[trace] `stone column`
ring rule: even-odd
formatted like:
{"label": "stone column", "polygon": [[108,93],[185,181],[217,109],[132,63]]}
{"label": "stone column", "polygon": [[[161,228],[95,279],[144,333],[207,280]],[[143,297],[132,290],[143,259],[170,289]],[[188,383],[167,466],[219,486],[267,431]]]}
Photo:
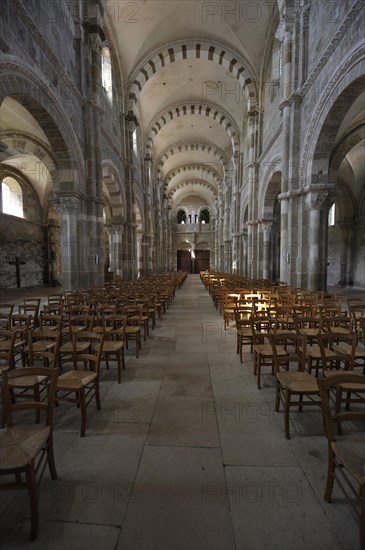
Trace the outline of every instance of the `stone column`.
{"label": "stone column", "polygon": [[106,227],[109,235],[110,247],[110,271],[119,276],[123,276],[123,261],[122,257],[123,245],[123,226],[118,224],[114,224],[114,225]]}
{"label": "stone column", "polygon": [[268,220],[263,220],[261,223],[263,234],[263,278],[268,279],[270,278],[270,236],[272,228],[273,222]]}
{"label": "stone column", "polygon": [[351,222],[347,221],[338,222],[342,232],[342,238],[340,254],[340,282],[341,286],[347,286],[348,280],[348,259],[350,255],[349,253],[351,245],[350,237],[351,227]]}
{"label": "stone column", "polygon": [[64,290],[77,290],[79,287],[79,273],[80,253],[85,254],[85,251],[81,252],[78,240],[78,219],[80,211],[80,202],[77,196],[70,196],[66,197],[62,197],[55,201],[55,206],[59,213],[61,221],[61,248],[62,270],[62,286]]}
{"label": "stone column", "polygon": [[308,266],[308,290],[313,291],[324,290],[325,284],[323,270],[323,256],[324,252],[323,247],[321,227],[321,209],[328,194],[327,190],[323,189],[315,191],[311,189],[306,198],[307,206],[309,210],[308,244],[309,245]]}
{"label": "stone column", "polygon": [[249,268],[248,276],[254,278],[257,273],[257,222],[258,212],[257,189],[257,170],[258,166],[255,161],[256,149],[256,144],[258,117],[258,113],[255,111],[248,114],[248,162],[247,166],[248,192],[248,270]]}
{"label": "stone column", "polygon": [[[290,189],[289,181],[290,175],[290,164],[291,112],[291,82],[292,60],[292,32],[288,31],[286,22],[283,20],[282,32],[280,38],[282,42],[283,60],[282,65],[283,69],[282,82],[282,100],[280,107],[282,114],[282,163],[281,186],[281,193],[278,198],[281,202],[281,218],[280,222],[281,232],[280,237],[281,249],[285,255],[288,248],[289,218],[289,210],[290,206],[287,194]],[[290,276],[290,264],[281,252],[280,259],[280,280],[284,282],[289,282]]]}
{"label": "stone column", "polygon": [[245,231],[242,236],[242,273],[244,277],[248,277],[248,238],[247,231]]}
{"label": "stone column", "polygon": [[280,202],[280,256],[279,254],[280,262],[280,281],[285,282],[289,282],[290,268],[290,258],[289,261],[287,256],[288,244],[288,224],[289,210],[290,206],[289,201],[287,194],[281,194],[277,197]]}

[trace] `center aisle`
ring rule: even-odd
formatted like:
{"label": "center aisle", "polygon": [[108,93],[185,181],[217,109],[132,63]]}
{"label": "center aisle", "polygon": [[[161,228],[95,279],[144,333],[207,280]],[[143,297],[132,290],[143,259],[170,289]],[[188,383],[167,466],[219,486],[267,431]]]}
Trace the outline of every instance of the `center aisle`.
{"label": "center aisle", "polygon": [[[132,496],[123,521],[118,550],[215,550],[245,549],[250,550],[275,549],[346,548],[347,536],[343,545],[337,540],[331,522],[324,512],[321,499],[323,479],[312,486],[298,460],[304,449],[298,447],[291,448],[274,416],[274,392],[272,376],[261,392],[257,390],[250,353],[241,365],[235,351],[235,331],[225,331],[222,319],[197,275],[190,275],[176,295],[174,302],[159,328],[154,331],[154,341],[150,348],[152,363],[147,363],[151,381],[164,368],[143,451],[134,483]],[[324,473],[326,467],[326,441],[322,437],[321,466]]]}
{"label": "center aisle", "polygon": [[[198,275],[189,275],[162,319],[144,343],[138,360],[132,343],[126,354],[126,369],[122,374],[121,384],[117,384],[115,364],[101,370],[101,411],[97,412],[94,401],[88,408],[87,430],[84,438],[79,437],[80,417],[77,408],[59,405],[55,410],[54,443],[58,480],[52,481],[47,471],[40,487],[40,535],[32,550],[49,550],[179,550],[343,550],[358,547],[357,527],[348,506],[334,494],[336,503],[326,504],[322,498],[327,467],[327,445],[318,411],[291,415],[293,437],[289,442],[283,436],[283,414],[274,413],[274,377],[270,374],[262,376],[262,390],[258,391],[252,371],[252,356],[248,354],[241,365],[235,350],[235,332],[233,327],[225,332],[222,320]],[[24,495],[17,498],[8,495],[1,502],[0,549],[29,549],[29,503]]]}

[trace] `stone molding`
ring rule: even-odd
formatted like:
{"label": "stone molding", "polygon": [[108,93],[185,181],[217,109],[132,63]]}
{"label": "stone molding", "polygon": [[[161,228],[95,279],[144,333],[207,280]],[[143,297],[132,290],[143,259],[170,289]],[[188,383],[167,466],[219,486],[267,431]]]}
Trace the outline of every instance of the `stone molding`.
{"label": "stone molding", "polygon": [[363,6],[363,0],[356,0],[355,2],[349,11],[344,21],[323,53],[300,90],[300,95],[304,96],[312,85],[321,71],[332,55],[334,51],[353,22]]}
{"label": "stone molding", "polygon": [[266,145],[265,148],[258,159],[258,162],[261,163],[262,161],[266,156],[272,147],[276,142],[282,131],[283,126],[282,121],[269,141]]}
{"label": "stone molding", "polygon": [[326,104],[328,103],[331,96],[338,86],[339,83],[349,70],[353,68],[365,56],[365,45],[362,45],[353,52],[333,75],[326,87],[314,111],[306,133],[304,144],[302,148],[302,154],[299,169],[299,178],[300,184],[303,188],[305,185],[305,169],[308,162],[309,149],[310,149],[313,139],[314,130],[321,121],[321,114]]}
{"label": "stone molding", "polygon": [[[25,65],[17,59],[12,56],[7,61],[3,55],[3,60],[0,64],[0,75],[4,75],[8,72],[7,80],[22,78],[33,86],[35,91],[39,89],[44,98],[38,98],[37,102],[45,109],[53,121],[65,142],[67,148],[67,152],[70,157],[70,162],[72,162],[71,156],[71,152],[75,155],[75,159],[80,175],[80,179],[84,178],[85,174],[85,169],[84,160],[79,145],[78,139],[73,128],[68,122],[68,118],[58,100],[53,94],[47,84],[43,81],[41,76],[34,73],[33,69]],[[11,89],[7,89],[6,95],[11,97],[15,94],[27,93],[27,90],[22,90],[18,82],[11,83]],[[46,99],[50,105],[46,105],[40,99]],[[67,146],[70,143],[74,145],[70,151]],[[53,116],[55,112],[57,117]]]}

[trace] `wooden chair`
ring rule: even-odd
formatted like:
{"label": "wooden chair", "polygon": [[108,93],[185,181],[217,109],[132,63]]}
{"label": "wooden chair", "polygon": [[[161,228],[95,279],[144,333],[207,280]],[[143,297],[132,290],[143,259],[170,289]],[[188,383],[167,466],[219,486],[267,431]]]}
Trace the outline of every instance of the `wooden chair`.
{"label": "wooden chair", "polygon": [[[299,411],[302,411],[303,406],[320,406],[319,393],[315,378],[305,370],[306,352],[306,343],[307,337],[302,334],[287,332],[289,333],[270,334],[270,342],[272,349],[272,353],[276,378],[276,397],[275,410],[279,413],[280,401],[284,404],[284,419],[285,435],[287,439],[290,439],[289,416],[291,407],[298,407]],[[296,371],[290,370],[291,364],[296,364]],[[286,350],[286,354],[281,353],[282,348]]]}
{"label": "wooden chair", "polygon": [[10,322],[14,307],[14,304],[5,303],[1,303],[3,304],[0,304],[0,328],[2,328],[8,330],[10,329]]}
{"label": "wooden chair", "polygon": [[[126,315],[110,315],[105,326],[104,339],[102,347],[101,361],[105,360],[107,368],[109,370],[109,360],[114,357],[117,361],[118,377],[118,383],[121,383],[121,369],[125,370],[124,344],[125,340],[125,331],[127,319]],[[95,349],[98,350],[98,344]]]}
{"label": "wooden chair", "polygon": [[[327,479],[324,498],[327,502],[331,502],[332,492],[335,480],[348,500],[359,523],[359,536],[361,550],[365,550],[365,478],[364,474],[365,452],[365,400],[354,410],[339,409],[337,393],[340,388],[347,384],[365,384],[365,376],[341,372],[323,379],[318,379],[317,382],[322,403],[324,424],[328,443],[328,464]],[[341,425],[346,421],[346,431],[340,435],[335,435],[335,427]],[[330,395],[332,391],[336,392],[334,398],[330,400]]]}
{"label": "wooden chair", "polygon": [[0,328],[0,371],[6,367],[14,368],[15,364],[14,355],[14,349],[16,333],[13,331]]}
{"label": "wooden chair", "polygon": [[41,298],[25,298],[22,304],[18,305],[19,314],[27,315],[31,315],[31,326],[37,327],[39,323],[39,314],[40,308]]}
{"label": "wooden chair", "polygon": [[[30,334],[29,345],[23,350],[24,356],[24,365],[26,362],[29,366],[26,371],[27,374],[16,380],[9,380],[9,386],[12,390],[12,397],[14,401],[34,399],[36,401],[41,401],[42,393],[45,388],[43,381],[37,376],[29,374],[30,368],[41,367],[58,370],[59,364],[59,350],[61,338],[60,332],[56,332],[48,329],[34,329]],[[36,412],[36,422],[40,421],[40,413],[38,409]]]}
{"label": "wooden chair", "polygon": [[240,361],[242,364],[242,354],[244,345],[250,345],[250,352],[253,353],[253,338],[251,324],[251,318],[252,312],[250,308],[238,305],[237,304],[235,310],[236,332],[236,343],[237,341],[236,349],[237,355],[238,353],[240,357]]}
{"label": "wooden chair", "polygon": [[89,332],[93,331],[94,319],[94,315],[78,315],[74,316],[70,316],[68,320],[68,326],[62,329],[62,334],[70,339],[60,346],[60,361],[61,367],[71,359],[74,364],[74,368],[76,368],[76,364],[75,360],[78,353],[85,353],[89,346],[88,341],[81,338],[75,338],[75,336],[81,332]]}
{"label": "wooden chair", "polygon": [[[260,317],[251,317],[251,326],[253,342],[254,368],[254,373],[257,377],[257,385],[258,389],[261,389],[261,371],[263,366],[269,366],[273,375],[274,373],[274,360],[272,350],[269,339],[269,335],[275,324],[275,318],[260,316]],[[282,347],[277,346],[276,353],[280,355],[286,355],[286,350]]]}
{"label": "wooden chair", "polygon": [[318,335],[319,346],[321,355],[321,362],[316,368],[316,375],[318,375],[318,369],[327,370],[337,370],[341,368],[345,370],[353,370],[356,344],[356,333],[348,334],[343,333],[342,335],[329,333],[322,333]]}
{"label": "wooden chair", "polygon": [[[87,407],[95,396],[97,410],[101,410],[99,384],[101,354],[105,335],[86,331],[81,331],[74,334],[73,339],[76,351],[78,342],[82,342],[86,344],[86,348],[84,352],[75,352],[73,357],[74,369],[68,371],[60,375],[58,379],[56,397],[56,402],[63,402],[75,404],[80,408],[81,418],[81,423],[80,436],[84,437],[86,429]],[[79,369],[78,365],[81,361],[83,368]]]}
{"label": "wooden chair", "polygon": [[136,344],[136,358],[138,358],[141,347],[141,337],[142,315],[142,305],[131,307],[126,307],[125,311],[127,315],[127,323],[125,329],[126,343],[126,347],[128,350],[128,344],[129,340],[135,340]]}
{"label": "wooden chair", "polygon": [[[0,378],[1,376],[1,372],[5,369],[10,369],[14,368],[15,364],[14,359],[14,346],[16,334],[12,331],[3,329],[0,329]],[[2,399],[2,427],[4,427],[5,417],[4,402]]]}
{"label": "wooden chair", "polygon": [[23,348],[22,352],[25,358],[24,363],[34,367],[36,360],[43,361],[45,367],[59,368],[59,352],[61,340],[61,332],[47,328],[42,329],[35,329],[30,333],[29,344]]}
{"label": "wooden chair", "polygon": [[23,356],[22,351],[24,347],[28,344],[31,327],[31,322],[32,318],[31,315],[17,314],[13,314],[11,317],[11,324],[10,328],[16,335],[14,346],[14,366],[18,361],[23,360]]}
{"label": "wooden chair", "polygon": [[[57,369],[39,368],[32,368],[28,367],[2,371],[2,390],[5,413],[5,420],[6,428],[0,431],[0,445],[1,449],[0,476],[6,476],[5,481],[0,483],[0,490],[27,490],[29,494],[31,517],[31,540],[36,540],[39,528],[39,514],[38,491],[37,486],[48,463],[48,465],[52,479],[56,479],[57,475],[54,458],[52,432],[54,404],[58,373]],[[9,390],[9,382],[15,383],[25,375],[38,376],[47,387],[46,402],[35,401],[13,402]],[[20,415],[28,410],[33,411],[45,412],[46,417],[44,423],[34,425],[30,424],[30,415]],[[14,482],[11,476],[15,477]]]}

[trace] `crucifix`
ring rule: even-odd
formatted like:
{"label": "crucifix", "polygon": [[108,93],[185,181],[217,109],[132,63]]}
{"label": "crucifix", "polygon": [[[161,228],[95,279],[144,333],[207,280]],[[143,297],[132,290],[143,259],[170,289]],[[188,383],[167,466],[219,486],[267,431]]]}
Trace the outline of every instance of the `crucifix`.
{"label": "crucifix", "polygon": [[11,265],[15,265],[16,267],[16,274],[17,288],[19,288],[21,287],[20,280],[20,265],[24,265],[26,263],[25,261],[20,259],[20,257],[16,256],[14,260],[7,262]]}

